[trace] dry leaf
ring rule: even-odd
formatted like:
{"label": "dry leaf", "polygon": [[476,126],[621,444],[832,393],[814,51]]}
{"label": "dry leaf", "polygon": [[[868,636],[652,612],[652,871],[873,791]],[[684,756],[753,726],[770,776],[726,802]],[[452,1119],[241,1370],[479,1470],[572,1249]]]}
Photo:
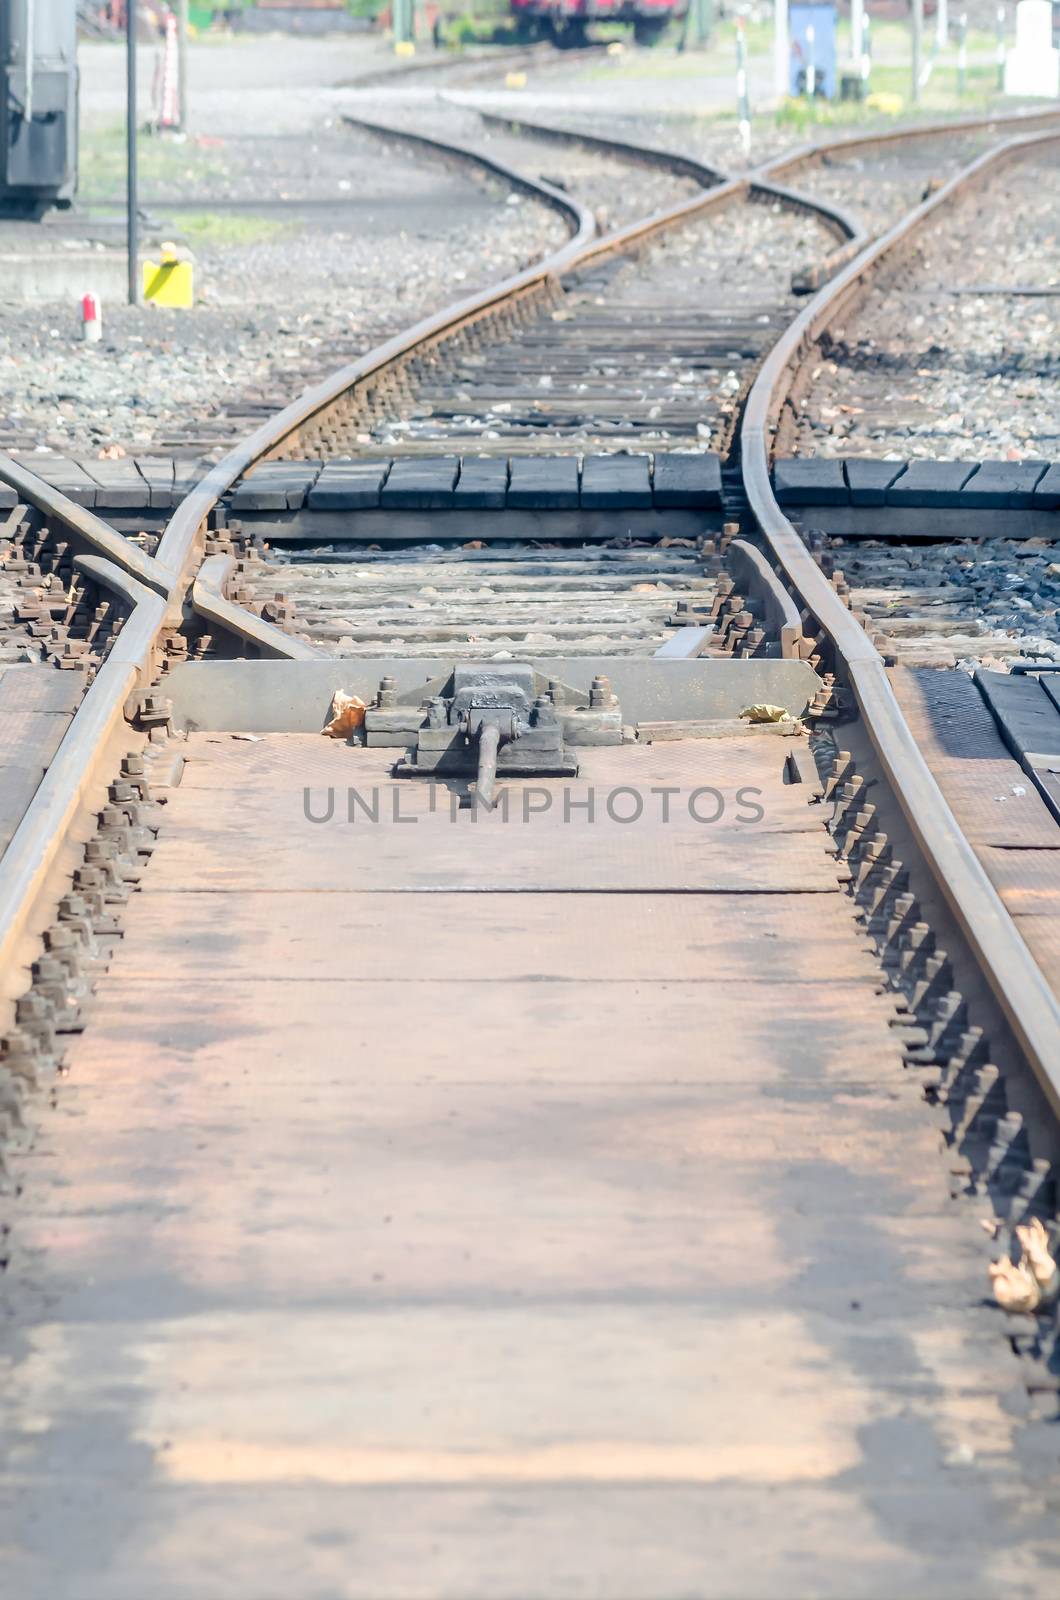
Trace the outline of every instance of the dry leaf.
{"label": "dry leaf", "polygon": [[1042,1300],[1039,1284],[1022,1260],[1018,1265],[1006,1256],[998,1262],[990,1263],[988,1269],[992,1282],[995,1299],[1001,1308],[1011,1313],[1027,1313],[1035,1311]]}
{"label": "dry leaf", "polygon": [[1043,1295],[1053,1298],[1060,1287],[1056,1261],[1051,1254],[1048,1235],[1044,1226],[1039,1218],[1034,1218],[1029,1224],[1016,1226],[1015,1232],[1023,1253],[1022,1262],[1030,1271]]}
{"label": "dry leaf", "polygon": [[785,707],[764,703],[749,706],[740,712],[740,718],[745,719],[752,723],[774,723],[790,720],[790,714]]}
{"label": "dry leaf", "polygon": [[336,690],[330,708],[330,719],[321,732],[326,736],[338,738],[348,736],[364,723],[366,705],[359,697]]}

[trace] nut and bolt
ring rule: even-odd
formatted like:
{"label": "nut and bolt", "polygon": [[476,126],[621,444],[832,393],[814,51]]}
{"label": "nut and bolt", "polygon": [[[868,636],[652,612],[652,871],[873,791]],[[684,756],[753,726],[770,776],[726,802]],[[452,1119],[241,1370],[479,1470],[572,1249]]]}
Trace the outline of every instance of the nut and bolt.
{"label": "nut and bolt", "polygon": [[610,680],[605,674],[598,674],[593,677],[590,692],[590,709],[608,709],[612,700]]}

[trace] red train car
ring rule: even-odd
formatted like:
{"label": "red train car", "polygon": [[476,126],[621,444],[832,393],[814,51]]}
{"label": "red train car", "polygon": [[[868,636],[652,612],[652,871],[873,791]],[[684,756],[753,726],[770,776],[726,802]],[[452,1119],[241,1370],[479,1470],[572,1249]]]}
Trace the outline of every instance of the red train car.
{"label": "red train car", "polygon": [[510,0],[511,11],[525,37],[551,37],[558,45],[571,47],[585,42],[588,26],[595,21],[631,23],[638,40],[648,41],[658,36],[673,18],[684,16],[688,0]]}

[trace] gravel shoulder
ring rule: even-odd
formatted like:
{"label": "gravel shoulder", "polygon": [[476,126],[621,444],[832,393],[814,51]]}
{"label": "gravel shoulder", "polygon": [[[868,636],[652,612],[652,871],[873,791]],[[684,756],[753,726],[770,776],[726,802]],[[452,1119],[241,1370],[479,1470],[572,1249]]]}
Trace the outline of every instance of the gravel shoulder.
{"label": "gravel shoulder", "polygon": [[1060,661],[1060,542],[1046,539],[957,541],[919,546],[833,539],[829,556],[849,584],[852,606],[872,618],[871,632],[884,636],[888,649],[902,665],[951,668],[984,665],[1003,671],[1019,656]]}
{"label": "gravel shoulder", "polygon": [[[534,136],[532,129],[512,129],[485,122],[471,105],[453,99],[437,97],[434,102],[416,106],[415,131],[461,143],[534,178],[551,182],[592,210],[601,232],[608,232],[702,192],[702,186],[694,181],[585,147]],[[586,132],[608,135],[608,127],[587,124],[584,118],[579,122]],[[624,134],[634,142],[651,142],[640,129]],[[382,119],[395,121],[384,103],[379,110]],[[567,119],[557,119],[557,126],[573,126]]]}
{"label": "gravel shoulder", "polygon": [[[566,225],[554,211],[502,185],[384,145],[343,125],[328,95],[293,87],[282,116],[275,116],[276,86],[260,69],[262,52],[240,48],[239,59],[257,61],[263,85],[247,88],[237,132],[229,117],[230,87],[199,88],[195,120],[212,128],[183,142],[141,139],[143,203],[157,223],[148,234],[186,238],[196,257],[197,303],[192,311],[105,305],[103,339],[95,348],[81,342],[78,303],[4,307],[0,328],[0,447],[95,454],[112,447],[200,454],[225,442],[312,382],[424,315],[541,257],[567,237]],[[108,117],[115,52],[98,47],[85,51],[85,201],[103,215],[121,201],[121,132]],[[290,40],[264,40],[276,78],[287,55],[306,67]]]}
{"label": "gravel shoulder", "polygon": [[879,276],[869,296],[820,347],[800,416],[798,451],[803,454],[968,459],[1057,459],[1060,454],[1060,250],[1060,172],[1052,149],[1009,166],[937,216],[918,237],[912,249]]}

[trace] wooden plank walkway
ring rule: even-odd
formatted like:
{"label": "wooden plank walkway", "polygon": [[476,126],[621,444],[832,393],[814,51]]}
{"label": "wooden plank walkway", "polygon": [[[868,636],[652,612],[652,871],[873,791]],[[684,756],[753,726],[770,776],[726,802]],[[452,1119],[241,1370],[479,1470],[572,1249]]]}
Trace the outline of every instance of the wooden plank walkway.
{"label": "wooden plank walkway", "polygon": [[1048,981],[1060,993],[1060,827],[1028,776],[1005,745],[992,714],[973,681],[964,672],[942,672],[930,669],[894,669],[891,679],[906,719],[952,811]]}
{"label": "wooden plank walkway", "polygon": [[58,671],[52,665],[20,664],[0,668],[0,856],[5,851],[56,752],[84,692],[84,676],[80,672]]}
{"label": "wooden plank walkway", "polygon": [[[311,736],[196,736],[119,949],[34,1152],[23,1162],[3,1298],[1,1557],[10,1593],[33,1600],[357,1600],[732,1597],[1048,1596],[1060,1542],[1018,1463],[1008,1395],[1019,1383],[997,1313],[984,1303],[986,1243],[971,1211],[951,1201],[937,1134],[895,1042],[890,1010],[804,789],[782,784],[783,741],[752,738],[585,752],[572,800],[631,787],[645,803],[638,822],[563,820],[561,782],[530,785],[552,809],[522,822],[523,785],[509,785],[509,818],[449,814],[420,784],[400,785],[403,820],[306,821],[302,788],[390,792],[385,752],[354,750]],[[717,787],[730,804],[715,826],[689,818],[692,788]],[[737,821],[739,787],[757,789],[761,821]],[[657,790],[675,789],[665,824]]]}

